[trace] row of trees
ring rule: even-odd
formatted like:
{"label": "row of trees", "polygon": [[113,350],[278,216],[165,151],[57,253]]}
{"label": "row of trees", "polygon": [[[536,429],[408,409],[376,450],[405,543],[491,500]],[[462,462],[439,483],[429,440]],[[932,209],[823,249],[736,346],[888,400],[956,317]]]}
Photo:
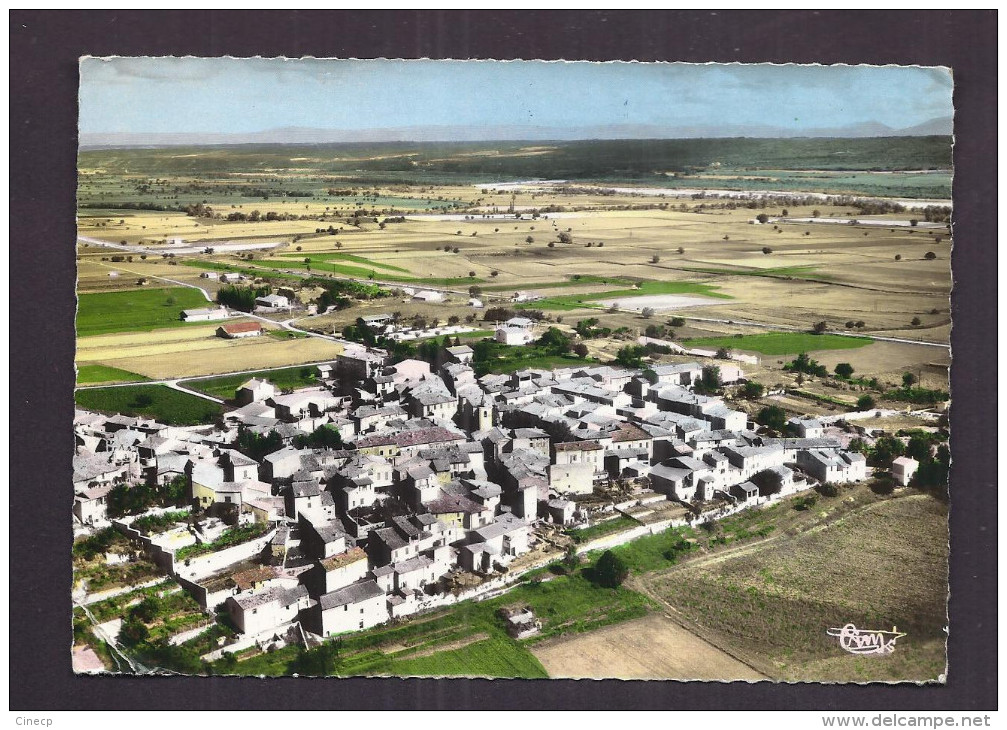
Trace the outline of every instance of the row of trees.
{"label": "row of trees", "polygon": [[267,296],[272,293],[272,287],[266,284],[258,286],[241,286],[227,285],[218,290],[216,297],[217,302],[230,308],[245,312],[252,312],[255,307],[255,301],[258,297]]}
{"label": "row of trees", "polygon": [[140,483],[132,486],[124,484],[117,485],[111,489],[107,496],[107,513],[110,518],[114,518],[141,513],[153,507],[183,506],[189,502],[189,490],[187,477],[179,475],[165,485],[155,485]]}

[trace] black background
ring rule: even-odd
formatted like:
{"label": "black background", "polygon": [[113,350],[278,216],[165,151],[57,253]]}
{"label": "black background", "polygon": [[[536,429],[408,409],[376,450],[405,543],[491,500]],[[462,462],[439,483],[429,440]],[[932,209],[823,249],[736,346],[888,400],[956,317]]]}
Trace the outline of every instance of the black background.
{"label": "black background", "polygon": [[[10,79],[11,441],[10,520],[10,709],[157,709],[673,709],[956,710],[996,708],[996,248],[996,11],[687,11],[182,11],[10,11]],[[947,686],[883,685],[854,686],[607,681],[184,678],[74,677],[70,664],[70,532],[72,432],[75,287],[74,245],[77,58],[86,55],[139,55],[487,58],[850,63],[943,65],[952,67],[955,81],[953,312],[951,575],[949,670]],[[396,103],[393,92],[373,88],[372,93]]]}

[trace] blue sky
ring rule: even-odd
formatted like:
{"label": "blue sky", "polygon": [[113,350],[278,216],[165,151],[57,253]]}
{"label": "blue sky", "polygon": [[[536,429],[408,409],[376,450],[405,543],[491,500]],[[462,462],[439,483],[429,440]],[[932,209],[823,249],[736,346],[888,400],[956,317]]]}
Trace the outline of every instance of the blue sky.
{"label": "blue sky", "polygon": [[796,131],[877,121],[897,129],[952,115],[950,72],[943,69],[905,67],[726,65],[554,62],[372,61],[162,58],[83,59],[81,63],[80,128],[83,133],[243,133],[286,127],[306,127],[340,130],[376,129],[434,125],[578,127],[600,125],[773,125]]}

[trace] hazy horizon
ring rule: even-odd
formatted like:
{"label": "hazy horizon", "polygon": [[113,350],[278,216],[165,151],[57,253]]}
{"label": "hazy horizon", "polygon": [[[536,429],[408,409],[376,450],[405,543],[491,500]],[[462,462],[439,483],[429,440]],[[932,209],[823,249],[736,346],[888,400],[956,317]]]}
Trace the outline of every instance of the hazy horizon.
{"label": "hazy horizon", "polygon": [[577,139],[631,139],[720,137],[871,137],[905,134],[950,134],[952,78],[948,68],[930,67],[596,62],[279,59],[84,57],[80,63],[80,132],[82,145],[161,144],[208,144],[364,142],[503,141],[571,141]]}

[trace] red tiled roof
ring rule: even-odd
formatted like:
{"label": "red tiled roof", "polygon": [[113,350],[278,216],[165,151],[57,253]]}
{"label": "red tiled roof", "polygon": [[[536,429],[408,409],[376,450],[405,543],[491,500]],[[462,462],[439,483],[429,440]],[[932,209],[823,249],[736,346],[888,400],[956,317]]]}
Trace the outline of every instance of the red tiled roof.
{"label": "red tiled roof", "polygon": [[257,322],[244,322],[242,323],[237,323],[222,326],[222,329],[229,334],[235,334],[245,332],[258,331],[262,329],[262,325]]}
{"label": "red tiled roof", "polygon": [[614,443],[630,441],[647,440],[652,438],[649,434],[632,424],[625,423],[621,425],[619,429],[613,433],[612,440]]}
{"label": "red tiled roof", "polygon": [[599,450],[603,447],[596,441],[589,440],[587,441],[577,441],[560,443],[556,443],[554,446],[556,451],[578,451]]}

